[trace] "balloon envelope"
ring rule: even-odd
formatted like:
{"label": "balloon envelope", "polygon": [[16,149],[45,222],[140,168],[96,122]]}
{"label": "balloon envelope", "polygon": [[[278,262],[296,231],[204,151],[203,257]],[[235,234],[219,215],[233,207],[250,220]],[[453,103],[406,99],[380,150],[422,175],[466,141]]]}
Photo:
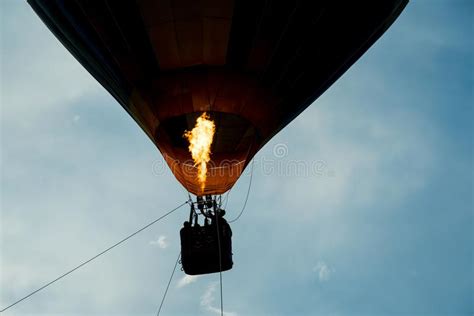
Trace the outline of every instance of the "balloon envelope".
{"label": "balloon envelope", "polygon": [[[316,99],[356,61],[392,24],[406,5],[407,0],[391,0],[367,2],[333,1],[303,1],[161,0],[80,0],[72,1],[50,0],[29,0],[30,4],[43,21],[73,55],[118,101],[150,138],[161,152],[179,182],[190,192],[197,194],[220,194],[230,189],[258,150]],[[205,112],[215,121],[216,130],[205,189],[201,191],[193,162],[183,135],[184,131],[192,129],[198,116]]]}

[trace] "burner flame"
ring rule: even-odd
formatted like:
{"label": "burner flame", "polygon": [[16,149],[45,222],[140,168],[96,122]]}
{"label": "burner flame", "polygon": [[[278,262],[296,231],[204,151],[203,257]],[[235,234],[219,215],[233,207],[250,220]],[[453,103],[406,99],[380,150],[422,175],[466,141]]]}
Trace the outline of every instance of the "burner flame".
{"label": "burner flame", "polygon": [[194,166],[197,166],[198,170],[197,178],[201,186],[201,191],[204,192],[207,176],[207,163],[210,161],[211,149],[215,132],[215,124],[213,120],[211,120],[208,114],[205,111],[201,116],[197,118],[194,128],[190,131],[185,131],[183,136],[188,140],[189,144],[188,148],[194,162]]}

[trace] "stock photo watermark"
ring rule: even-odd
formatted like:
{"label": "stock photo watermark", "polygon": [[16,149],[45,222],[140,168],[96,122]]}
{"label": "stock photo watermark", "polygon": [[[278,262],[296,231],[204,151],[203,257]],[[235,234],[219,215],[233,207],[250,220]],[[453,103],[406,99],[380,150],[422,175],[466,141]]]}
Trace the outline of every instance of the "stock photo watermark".
{"label": "stock photo watermark", "polygon": [[[335,177],[335,171],[329,167],[325,160],[310,160],[304,159],[298,160],[292,159],[288,159],[289,149],[288,145],[284,143],[278,143],[273,146],[270,156],[266,155],[261,155],[253,158],[253,162],[249,162],[249,165],[254,163],[253,170],[254,173],[259,173],[264,176],[293,177]],[[169,156],[165,156],[164,159],[158,159],[153,162],[152,167],[152,173],[157,176],[169,173],[173,170],[178,170],[186,175],[192,176],[196,174],[197,168],[192,159],[181,161]],[[224,159],[217,163],[213,161],[209,161],[207,170],[208,176],[233,176],[241,174],[246,161],[236,159],[232,160]],[[243,174],[250,173],[252,168],[246,168]]]}

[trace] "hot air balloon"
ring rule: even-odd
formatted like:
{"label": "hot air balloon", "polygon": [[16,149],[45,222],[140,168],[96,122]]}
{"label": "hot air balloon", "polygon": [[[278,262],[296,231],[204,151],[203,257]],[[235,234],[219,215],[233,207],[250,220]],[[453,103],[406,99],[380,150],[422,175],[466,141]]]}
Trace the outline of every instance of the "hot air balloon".
{"label": "hot air balloon", "polygon": [[[36,13],[69,51],[115,98],[137,123],[158,148],[177,180],[190,192],[199,198],[193,206],[204,214],[216,216],[222,213],[212,196],[224,193],[233,186],[254,155],[276,134],[288,124],[335,82],[392,24],[406,5],[407,0],[361,1],[193,0],[74,0],[28,0]],[[223,234],[230,239],[230,227]],[[212,268],[193,271],[195,272],[216,270]],[[184,239],[187,246],[188,234],[186,229]],[[227,267],[232,266],[232,259],[226,261]],[[223,252],[231,252],[228,244]],[[191,215],[188,224],[195,223]]]}

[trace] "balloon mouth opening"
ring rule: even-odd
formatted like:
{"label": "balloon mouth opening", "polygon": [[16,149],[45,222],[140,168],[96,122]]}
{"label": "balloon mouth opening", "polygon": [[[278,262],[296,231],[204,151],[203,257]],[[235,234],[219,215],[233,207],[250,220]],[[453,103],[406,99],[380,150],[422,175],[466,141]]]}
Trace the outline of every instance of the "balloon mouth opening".
{"label": "balloon mouth opening", "polygon": [[[179,182],[191,193],[200,195],[205,194],[219,194],[228,190],[238,179],[247,163],[249,157],[252,153],[257,137],[257,128],[247,120],[236,114],[222,112],[208,111],[206,112],[196,112],[170,117],[161,121],[156,134],[156,142],[168,165]],[[183,135],[195,129],[198,121],[204,115],[213,123],[215,128],[210,148],[210,154],[206,162],[207,166],[204,187],[199,180],[199,166],[190,151],[190,142]]]}

